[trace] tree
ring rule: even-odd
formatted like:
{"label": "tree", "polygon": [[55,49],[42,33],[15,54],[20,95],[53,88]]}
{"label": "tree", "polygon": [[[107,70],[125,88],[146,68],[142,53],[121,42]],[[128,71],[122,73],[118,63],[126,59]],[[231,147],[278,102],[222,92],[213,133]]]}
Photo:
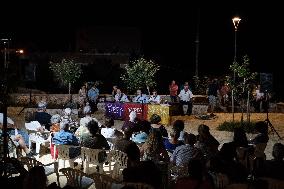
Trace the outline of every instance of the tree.
{"label": "tree", "polygon": [[151,60],[147,60],[143,58],[140,58],[130,62],[130,64],[126,66],[126,73],[122,74],[121,77],[122,80],[126,85],[129,92],[133,92],[139,88],[147,88],[149,93],[149,88],[151,87],[155,87],[156,85],[155,76],[160,67]]}
{"label": "tree", "polygon": [[241,112],[242,110],[241,123],[243,120],[243,116],[245,100],[248,102],[246,102],[247,116],[247,120],[249,123],[250,119],[250,103],[251,90],[251,86],[256,77],[257,73],[253,72],[255,73],[250,72],[249,67],[249,58],[247,55],[243,56],[243,63],[240,64],[234,61],[232,65],[230,65],[230,70],[236,74],[235,77],[235,81],[230,77],[226,78],[230,86],[234,91],[234,93],[239,95],[235,95],[232,99],[236,100],[236,99],[240,102]]}
{"label": "tree", "polygon": [[82,71],[81,66],[77,63],[76,63],[71,59],[62,59],[62,61],[58,63],[50,62],[50,67],[49,67],[53,72],[56,78],[64,85],[68,85],[69,93],[70,95],[71,89],[71,85],[75,83],[80,77],[82,73]]}

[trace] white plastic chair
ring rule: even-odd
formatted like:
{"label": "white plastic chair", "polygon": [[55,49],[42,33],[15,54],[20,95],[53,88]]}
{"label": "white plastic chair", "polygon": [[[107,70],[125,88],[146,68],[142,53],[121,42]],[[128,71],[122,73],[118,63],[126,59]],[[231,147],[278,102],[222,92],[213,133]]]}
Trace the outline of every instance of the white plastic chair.
{"label": "white plastic chair", "polygon": [[110,169],[111,169],[111,163],[114,162],[113,170],[109,170],[112,172],[111,173],[112,178],[119,180],[122,180],[122,170],[125,168],[127,168],[127,164],[128,158],[127,154],[121,151],[117,150],[110,150],[108,154],[107,160],[109,163]]}
{"label": "white plastic chair", "polygon": [[90,174],[90,164],[94,164],[94,165],[98,166],[98,168],[96,172],[103,173],[104,173],[103,166],[103,165],[105,161],[101,161],[100,163],[100,158],[103,156],[105,151],[101,149],[93,149],[85,147],[81,147],[81,156],[84,166],[84,173]]}

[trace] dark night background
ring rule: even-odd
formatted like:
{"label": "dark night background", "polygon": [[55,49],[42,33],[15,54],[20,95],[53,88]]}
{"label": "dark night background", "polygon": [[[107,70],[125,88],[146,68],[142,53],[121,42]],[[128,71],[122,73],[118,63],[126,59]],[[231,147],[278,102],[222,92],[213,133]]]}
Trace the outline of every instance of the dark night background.
{"label": "dark night background", "polygon": [[281,100],[284,95],[282,61],[283,28],[282,23],[283,18],[281,9],[278,5],[257,7],[239,7],[235,9],[233,5],[227,6],[198,6],[191,4],[141,4],[120,4],[116,3],[104,4],[82,4],[76,3],[59,4],[53,3],[44,3],[31,5],[18,5],[17,11],[8,8],[1,12],[0,20],[1,24],[0,32],[1,38],[8,36],[12,39],[12,46],[21,47],[31,43],[36,45],[37,50],[46,51],[73,51],[75,43],[74,37],[76,29],[83,27],[101,26],[124,27],[134,27],[138,29],[141,35],[141,55],[156,60],[165,71],[158,76],[163,81],[160,85],[167,86],[171,79],[175,79],[181,83],[187,80],[191,81],[195,71],[195,41],[197,29],[198,11],[200,9],[199,34],[200,45],[199,54],[199,75],[218,76],[227,74],[229,66],[233,62],[234,52],[234,30],[232,19],[236,15],[242,19],[237,34],[237,56],[239,60],[245,53],[250,57],[251,70],[256,72],[273,73],[273,88]]}

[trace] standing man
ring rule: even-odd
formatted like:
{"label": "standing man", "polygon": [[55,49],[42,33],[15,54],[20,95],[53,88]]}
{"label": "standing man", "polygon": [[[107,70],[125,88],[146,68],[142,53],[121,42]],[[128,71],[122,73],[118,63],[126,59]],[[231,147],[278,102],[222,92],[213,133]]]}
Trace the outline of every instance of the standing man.
{"label": "standing man", "polygon": [[192,111],[192,101],[193,95],[191,91],[189,90],[189,86],[190,85],[186,84],[184,85],[184,89],[181,90],[178,96],[179,96],[180,99],[180,103],[183,105],[187,105],[188,107],[186,113],[187,115],[191,115]]}
{"label": "standing man", "polygon": [[178,86],[175,81],[174,79],[169,86],[169,89],[171,101],[172,103],[177,102],[177,96],[178,90]]}
{"label": "standing man", "polygon": [[97,100],[99,96],[99,89],[97,87],[97,83],[94,83],[92,87],[92,88],[89,89],[88,93],[88,97],[89,103],[91,107],[91,112],[94,113],[97,109]]}
{"label": "standing man", "polygon": [[217,79],[213,79],[210,83],[208,87],[208,91],[207,93],[209,101],[210,110],[213,115],[213,113],[217,105],[217,99],[219,91],[217,81]]}

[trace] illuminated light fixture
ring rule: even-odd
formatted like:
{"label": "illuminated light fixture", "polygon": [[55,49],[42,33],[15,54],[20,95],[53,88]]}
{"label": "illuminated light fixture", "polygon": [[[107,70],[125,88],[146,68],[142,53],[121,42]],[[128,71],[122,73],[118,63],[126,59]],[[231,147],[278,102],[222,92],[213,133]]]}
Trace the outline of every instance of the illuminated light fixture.
{"label": "illuminated light fixture", "polygon": [[235,31],[237,31],[239,23],[241,19],[239,17],[235,17],[232,19],[235,29]]}

